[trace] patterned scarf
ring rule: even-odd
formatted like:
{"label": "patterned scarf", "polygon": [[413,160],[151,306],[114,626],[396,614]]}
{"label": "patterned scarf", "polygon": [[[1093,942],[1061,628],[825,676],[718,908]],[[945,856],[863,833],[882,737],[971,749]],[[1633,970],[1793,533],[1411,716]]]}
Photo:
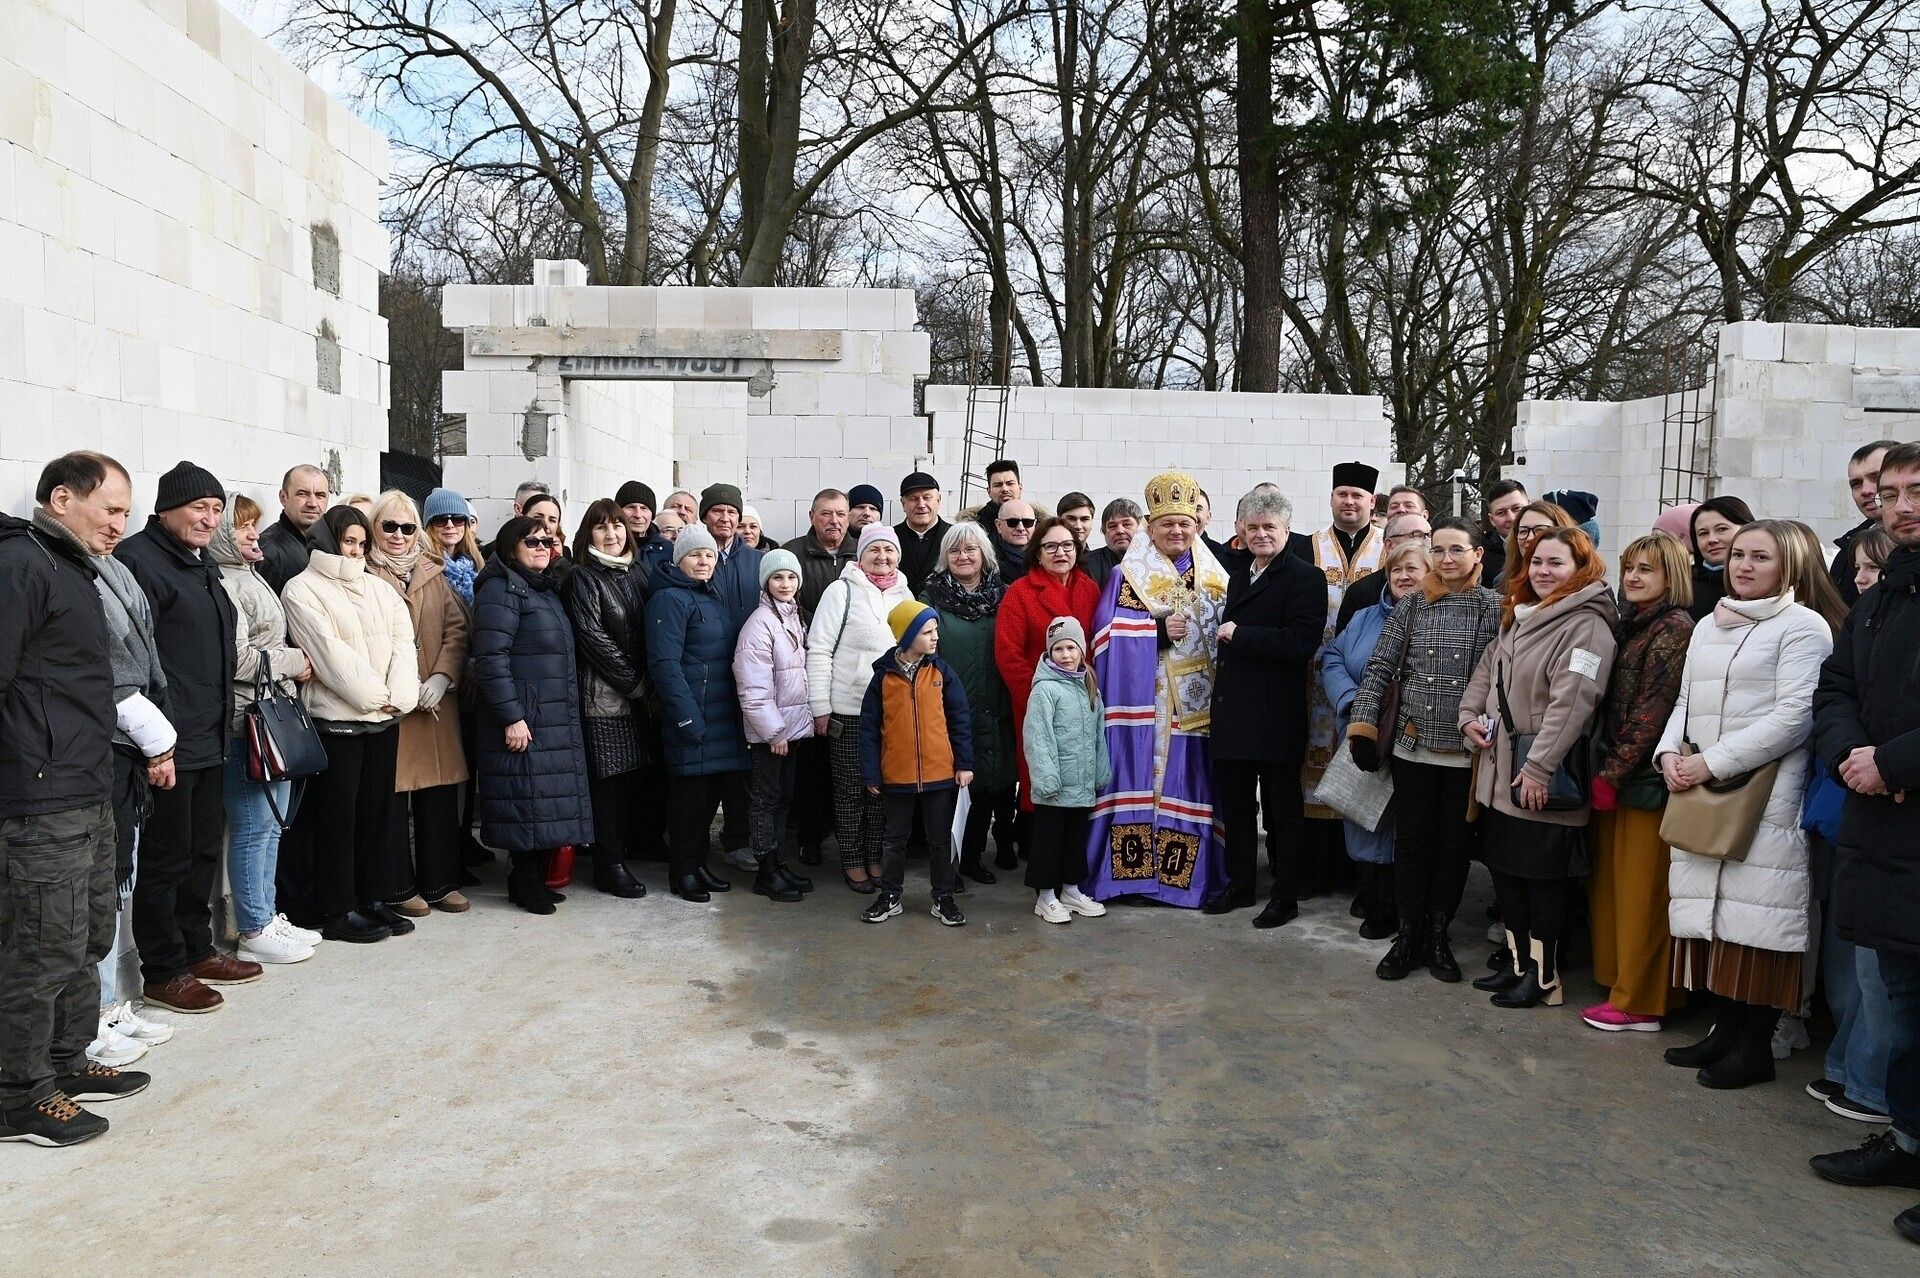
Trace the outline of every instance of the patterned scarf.
{"label": "patterned scarf", "polygon": [[478,570],[472,560],[464,556],[449,556],[443,560],[446,581],[467,606],[472,607],[474,600],[474,588]]}
{"label": "patterned scarf", "polygon": [[961,620],[975,621],[995,614],[1007,587],[994,570],[988,568],[983,571],[979,585],[971,589],[964,586],[948,569],[939,569],[928,576],[923,585],[923,593],[930,604],[939,612],[952,615]]}

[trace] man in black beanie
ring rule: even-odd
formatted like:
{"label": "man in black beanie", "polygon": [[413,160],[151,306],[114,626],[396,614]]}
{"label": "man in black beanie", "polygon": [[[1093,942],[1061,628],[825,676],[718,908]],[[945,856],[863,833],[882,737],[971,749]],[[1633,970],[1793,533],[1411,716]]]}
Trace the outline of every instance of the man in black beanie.
{"label": "man in black beanie", "polygon": [[639,480],[628,480],[618,488],[614,501],[621,508],[624,521],[630,533],[630,548],[638,560],[645,563],[650,572],[670,558],[671,545],[654,524],[654,515],[657,508],[655,493],[649,486]]}
{"label": "man in black beanie", "polygon": [[236,615],[207,548],[222,519],[226,493],[215,475],[184,460],[160,478],[154,510],[143,530],[121,542],[114,555],[127,566],[152,606],[157,650],[168,687],[168,716],[177,731],[174,787],[152,794],[152,814],[143,832],[132,910],[133,932],[141,956],[145,1000],[157,1006],[189,1014],[217,1010],[224,999],[208,985],[245,983],[260,978],[261,966],[214,950],[210,901],[217,877],[225,826],[224,789],[235,660]]}

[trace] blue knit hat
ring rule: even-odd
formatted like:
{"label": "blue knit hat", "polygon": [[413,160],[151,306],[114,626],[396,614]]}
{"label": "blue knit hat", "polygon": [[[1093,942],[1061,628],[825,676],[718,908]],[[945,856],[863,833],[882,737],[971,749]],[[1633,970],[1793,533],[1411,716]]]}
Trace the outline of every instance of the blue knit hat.
{"label": "blue knit hat", "polygon": [[801,566],[796,556],[790,551],[783,549],[775,549],[762,556],[759,568],[759,582],[761,589],[765,589],[770,578],[775,573],[781,571],[793,572],[796,576],[801,575]]}
{"label": "blue knit hat", "polygon": [[438,487],[429,493],[422,508],[422,519],[429,524],[437,517],[450,516],[466,519],[470,517],[468,504],[462,495],[448,488]]}
{"label": "blue knit hat", "polygon": [[873,506],[884,513],[886,500],[878,488],[872,484],[862,483],[854,486],[848,490],[848,499],[850,507],[865,504]]}

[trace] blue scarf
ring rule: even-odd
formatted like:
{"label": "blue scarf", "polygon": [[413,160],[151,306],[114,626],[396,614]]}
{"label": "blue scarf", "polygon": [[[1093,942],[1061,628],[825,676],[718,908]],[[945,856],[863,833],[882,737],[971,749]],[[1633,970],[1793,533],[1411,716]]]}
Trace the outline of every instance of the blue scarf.
{"label": "blue scarf", "polygon": [[467,606],[471,607],[474,602],[474,591],[477,569],[473,561],[465,556],[449,556],[444,561],[446,581]]}

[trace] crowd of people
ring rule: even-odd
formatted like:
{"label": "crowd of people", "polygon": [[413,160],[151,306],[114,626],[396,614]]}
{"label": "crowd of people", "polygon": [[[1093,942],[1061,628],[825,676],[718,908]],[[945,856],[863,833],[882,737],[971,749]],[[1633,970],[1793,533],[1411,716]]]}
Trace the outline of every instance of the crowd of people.
{"label": "crowd of people", "polygon": [[[107,1128],[84,1104],[137,1093],[149,1078],[126,1068],[175,1031],[144,1012],[208,1013],[270,965],[306,962],[323,943],[376,943],[471,907],[462,890],[504,852],[507,899],[532,914],[554,914],[581,855],[594,889],[627,900],[647,894],[631,864],[664,860],[673,896],[707,903],[741,871],[768,902],[801,903],[830,838],[869,924],[901,916],[909,862],[926,861],[932,917],[963,926],[959,895],[1017,871],[1046,924],[1101,917],[1114,902],[1231,912],[1256,906],[1262,835],[1273,887],[1253,926],[1285,927],[1308,896],[1351,889],[1360,935],[1386,943],[1377,977],[1464,980],[1451,935],[1474,860],[1492,875],[1497,943],[1477,987],[1508,1010],[1561,1004],[1569,953],[1587,949],[1607,999],[1580,1014],[1597,1031],[1657,1031],[1686,999],[1711,1004],[1710,1031],[1665,1057],[1714,1089],[1769,1081],[1821,986],[1838,1031],[1812,1094],[1837,1114],[1886,1127],[1858,1148],[1813,1160],[1831,1181],[1920,1186],[1920,806],[1905,803],[1920,774],[1920,445],[1881,441],[1858,450],[1848,478],[1862,517],[1828,561],[1813,531],[1725,496],[1670,509],[1605,562],[1596,498],[1495,484],[1477,521],[1433,517],[1422,494],[1354,461],[1332,471],[1327,527],[1305,534],[1277,485],[1255,484],[1222,527],[1193,477],[1171,470],[1102,507],[1076,491],[1049,510],[1028,498],[1013,460],[988,467],[988,502],[949,523],[933,475],[901,481],[897,526],[871,483],[817,493],[804,532],[779,546],[733,484],[657,499],[638,479],[587,505],[567,538],[559,498],[531,482],[488,540],[460,493],[390,491],[335,503],[325,471],[300,465],[284,477],[277,516],[190,461],[163,474],[146,527],[128,536],[133,484],[113,458],[76,451],[46,465],[29,519],[0,518],[0,1139],[68,1145]],[[298,703],[325,760],[305,781],[276,780],[261,764],[263,708]],[[218,947],[212,905],[225,878],[238,945]],[[1920,1240],[1920,1207],[1897,1223]]]}

